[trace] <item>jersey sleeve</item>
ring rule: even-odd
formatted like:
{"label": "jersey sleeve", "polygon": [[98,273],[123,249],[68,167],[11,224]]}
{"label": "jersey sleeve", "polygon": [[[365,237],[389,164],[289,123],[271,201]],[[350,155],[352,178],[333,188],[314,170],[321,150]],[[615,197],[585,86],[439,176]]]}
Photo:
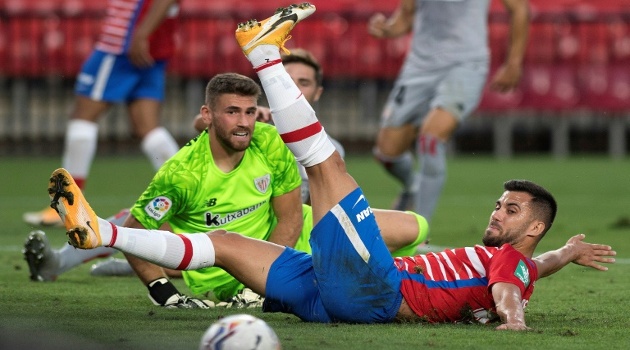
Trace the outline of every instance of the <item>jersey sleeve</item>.
{"label": "jersey sleeve", "polygon": [[191,190],[195,188],[194,184],[198,181],[194,175],[189,171],[183,170],[179,167],[179,162],[172,161],[168,161],[156,174],[146,189],[132,207],[131,213],[146,229],[157,229],[163,224],[169,221],[170,218],[185,210],[184,202],[186,204]]}
{"label": "jersey sleeve", "polygon": [[256,128],[264,128],[266,137],[265,147],[266,149],[266,154],[272,174],[274,183],[272,196],[275,197],[285,194],[299,187],[301,183],[301,179],[296,161],[294,156],[283,141],[274,126],[265,124],[259,125],[257,124]]}
{"label": "jersey sleeve", "polygon": [[513,248],[504,247],[497,251],[493,257],[488,274],[488,285],[490,289],[496,283],[502,282],[516,285],[520,289],[522,296],[526,295],[526,291],[535,281],[537,277],[537,272],[535,264]]}

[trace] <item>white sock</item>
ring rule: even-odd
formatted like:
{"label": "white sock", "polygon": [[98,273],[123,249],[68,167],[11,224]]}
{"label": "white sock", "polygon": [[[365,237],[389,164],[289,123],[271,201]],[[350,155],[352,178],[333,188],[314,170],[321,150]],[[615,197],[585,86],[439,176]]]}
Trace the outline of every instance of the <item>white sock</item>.
{"label": "white sock", "polygon": [[[331,143],[316,116],[315,112],[310,105],[285,69],[280,61],[258,66],[252,61],[268,100],[276,128],[284,141],[302,165],[308,167],[321,163],[329,157],[335,150],[335,146]],[[255,50],[264,45],[261,45],[252,51],[248,57],[252,56]]]}
{"label": "white sock", "polygon": [[269,65],[277,63],[281,63],[281,59],[280,52],[278,47],[274,45],[259,45],[252,50],[247,56],[248,60],[251,62],[255,70],[259,70]]}
{"label": "white sock", "polygon": [[215,259],[214,247],[208,235],[200,233],[196,234],[175,234],[167,231],[127,228],[114,225],[107,221],[99,218],[99,227],[103,244],[117,249],[166,268],[181,270],[192,270],[214,265]]}
{"label": "white sock", "polygon": [[83,181],[87,177],[96,152],[98,137],[98,124],[93,122],[77,119],[71,119],[68,123],[65,139],[64,151],[62,159],[62,165],[74,178]]}
{"label": "white sock", "polygon": [[78,249],[69,244],[65,244],[58,252],[59,266],[57,274],[59,275],[72,269],[84,263],[94,259],[108,257],[117,252],[117,250],[109,247],[100,247],[88,250]]}
{"label": "white sock", "polygon": [[147,156],[156,170],[160,168],[164,162],[174,155],[179,150],[179,146],[170,133],[163,127],[157,127],[148,133],[143,139],[141,143],[141,147],[146,156]]}
{"label": "white sock", "polygon": [[275,125],[282,138],[285,143],[295,156],[298,162],[304,166],[309,167],[321,163],[331,156],[336,149],[334,145],[330,141],[324,129],[317,119],[314,111],[303,96],[301,96],[290,105],[279,110],[271,108]]}

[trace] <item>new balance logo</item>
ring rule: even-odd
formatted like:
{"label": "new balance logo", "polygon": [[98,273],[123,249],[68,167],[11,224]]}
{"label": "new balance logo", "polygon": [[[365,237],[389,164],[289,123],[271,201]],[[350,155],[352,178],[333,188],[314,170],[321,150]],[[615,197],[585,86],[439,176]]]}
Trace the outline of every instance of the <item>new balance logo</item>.
{"label": "new balance logo", "polygon": [[372,214],[372,209],[369,207],[367,207],[367,208],[361,211],[360,213],[356,214],[357,223],[361,222]]}

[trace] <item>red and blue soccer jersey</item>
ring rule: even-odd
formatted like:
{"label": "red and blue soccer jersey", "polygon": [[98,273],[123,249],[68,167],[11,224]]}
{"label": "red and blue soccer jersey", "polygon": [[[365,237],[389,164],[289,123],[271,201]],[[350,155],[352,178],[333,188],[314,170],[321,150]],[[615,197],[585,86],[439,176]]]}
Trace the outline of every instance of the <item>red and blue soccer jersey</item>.
{"label": "red and blue soccer jersey", "polygon": [[534,289],[534,283],[539,276],[535,263],[508,244],[499,248],[479,246],[453,249],[409,257],[395,258],[395,263],[399,270],[410,272],[410,278],[402,280],[401,291],[404,298],[413,311],[428,322],[442,322],[475,321],[484,323],[497,319],[496,308],[490,288],[496,283],[503,282],[516,285],[521,291],[523,307],[526,305]]}
{"label": "red and blue soccer jersey", "polygon": [[[97,50],[116,55],[125,54],[129,47],[132,36],[134,30],[148,12],[154,0],[109,0],[106,13],[99,37],[96,46]],[[172,57],[175,51],[175,42],[174,33],[176,32],[177,18],[179,11],[178,5],[174,5],[168,11],[167,16],[153,32],[149,38],[150,52],[151,56],[156,60],[163,60]]]}

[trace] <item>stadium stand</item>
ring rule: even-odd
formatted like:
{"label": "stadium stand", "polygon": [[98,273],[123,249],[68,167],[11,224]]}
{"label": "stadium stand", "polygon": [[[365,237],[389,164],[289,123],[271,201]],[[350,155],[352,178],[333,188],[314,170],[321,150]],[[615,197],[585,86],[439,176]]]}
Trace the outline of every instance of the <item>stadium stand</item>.
{"label": "stadium stand", "polygon": [[[512,139],[504,134],[520,119],[536,117],[550,121],[555,144],[551,151],[560,156],[568,155],[569,129],[575,113],[610,123],[610,155],[623,157],[628,149],[625,142],[630,106],[630,3],[625,0],[530,0],[532,22],[524,76],[521,86],[510,94],[496,94],[486,88],[476,116],[479,120],[491,122],[496,133],[503,132],[503,138],[494,140],[495,154],[509,157]],[[287,47],[303,47],[311,51],[324,63],[326,76],[329,81],[358,80],[361,91],[352,96],[363,100],[359,105],[359,116],[333,123],[332,134],[363,129],[359,126],[346,124],[352,122],[374,126],[378,117],[373,104],[382,101],[387,90],[386,84],[394,79],[404,59],[409,43],[406,37],[393,40],[375,40],[366,34],[366,21],[373,12],[392,12],[397,3],[387,0],[339,0],[333,1],[313,0],[319,11],[298,27]],[[22,91],[26,80],[49,79],[72,80],[97,37],[100,27],[99,21],[105,10],[105,1],[61,0],[0,0],[0,77],[10,92]],[[229,0],[181,0],[182,18],[179,36],[179,50],[169,69],[171,77],[180,85],[195,81],[188,89],[198,88],[208,78],[219,72],[230,71],[250,72],[249,66],[231,36],[237,22],[245,18],[265,16],[270,10],[287,4],[281,0],[244,0],[236,2]],[[505,41],[509,40],[507,17],[499,0],[492,0],[489,21],[489,40],[492,53],[491,72],[497,68],[505,56]],[[0,105],[0,115],[8,115],[8,120],[1,129],[0,140],[15,137],[12,127],[19,124],[15,113],[31,113],[22,107],[30,104],[31,92],[27,88],[26,93],[20,92],[5,105]],[[191,99],[191,94],[179,94],[188,101],[170,101],[171,106],[196,106],[200,101]],[[347,104],[349,93],[339,93],[327,98],[344,98],[338,104]],[[181,129],[181,118],[165,122]],[[62,88],[69,89],[71,84],[65,82]],[[39,123],[31,116],[30,123]],[[188,134],[175,135],[185,139]],[[331,114],[330,119],[340,118]],[[347,113],[347,108],[338,113]]]}

